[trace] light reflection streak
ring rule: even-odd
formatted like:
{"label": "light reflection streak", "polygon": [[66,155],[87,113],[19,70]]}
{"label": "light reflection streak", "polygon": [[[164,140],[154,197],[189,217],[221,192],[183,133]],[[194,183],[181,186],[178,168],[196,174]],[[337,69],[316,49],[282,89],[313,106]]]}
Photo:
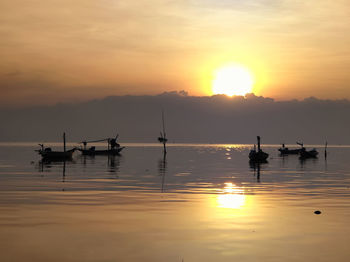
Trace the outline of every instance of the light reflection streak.
{"label": "light reflection streak", "polygon": [[244,190],[243,189],[238,187],[232,183],[225,183],[225,187],[222,191],[222,193],[217,196],[217,201],[218,207],[225,208],[238,209],[245,205],[246,197],[244,194]]}

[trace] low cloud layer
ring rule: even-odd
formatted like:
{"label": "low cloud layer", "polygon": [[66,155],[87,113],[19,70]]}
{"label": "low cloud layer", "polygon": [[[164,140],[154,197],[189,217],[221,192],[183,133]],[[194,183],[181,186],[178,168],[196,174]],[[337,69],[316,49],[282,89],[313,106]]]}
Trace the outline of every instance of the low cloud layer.
{"label": "low cloud layer", "polygon": [[155,96],[117,96],[75,104],[60,104],[53,106],[30,107],[23,109],[0,109],[0,118],[2,125],[0,129],[0,141],[60,141],[63,131],[67,132],[68,141],[80,141],[84,139],[94,139],[113,136],[117,131],[120,135],[120,142],[157,142],[157,137],[161,129],[161,111],[164,109],[167,134],[170,142],[221,143],[254,143],[256,135],[261,135],[264,143],[295,143],[295,141],[303,141],[308,144],[323,144],[326,140],[332,144],[350,144],[350,123],[348,119],[350,112],[350,100],[321,100],[314,98],[308,98],[301,101],[296,100],[286,101],[275,101],[269,98],[259,97],[251,94],[244,97],[229,98],[225,96],[198,97],[188,96],[186,92],[170,92]]}

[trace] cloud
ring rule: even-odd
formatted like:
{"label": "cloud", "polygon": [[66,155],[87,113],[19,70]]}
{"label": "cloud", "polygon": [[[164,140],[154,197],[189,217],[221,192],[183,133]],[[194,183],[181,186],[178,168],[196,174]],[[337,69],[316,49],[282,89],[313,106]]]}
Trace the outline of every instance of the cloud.
{"label": "cloud", "polygon": [[185,91],[164,93],[156,96],[114,96],[82,103],[70,104],[60,104],[53,106],[44,106],[30,107],[23,109],[0,109],[0,120],[3,124],[0,130],[0,138],[4,141],[48,141],[59,140],[63,131],[67,132],[70,141],[77,141],[111,136],[118,132],[122,142],[156,142],[156,138],[161,128],[161,112],[164,108],[167,133],[171,142],[226,143],[254,143],[256,135],[262,136],[264,143],[293,143],[297,141],[303,141],[307,144],[323,144],[326,140],[331,144],[350,144],[350,123],[345,121],[350,113],[350,102],[346,100],[322,100],[311,97],[303,100],[275,101],[271,98],[259,97],[252,95],[230,98],[221,95],[200,97],[188,96]]}

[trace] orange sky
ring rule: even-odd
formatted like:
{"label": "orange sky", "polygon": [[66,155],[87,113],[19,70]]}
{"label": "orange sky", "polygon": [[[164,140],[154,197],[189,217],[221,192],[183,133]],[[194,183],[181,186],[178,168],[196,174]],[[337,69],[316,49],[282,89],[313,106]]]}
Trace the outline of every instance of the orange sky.
{"label": "orange sky", "polygon": [[49,1],[29,0],[5,0],[0,2],[0,88],[1,94],[0,101],[2,105],[19,105],[39,103],[47,104],[63,101],[79,101],[111,95],[138,94],[155,94],[173,90],[186,90],[191,95],[211,95],[211,82],[216,69],[228,63],[239,63],[250,69],[255,78],[254,93],[281,100],[314,96],[321,98],[350,98],[350,75],[348,71],[350,64],[350,1],[311,0],[307,1],[295,0],[250,0],[242,1],[188,0],[170,1],[150,0],[128,1],[106,0],[97,1],[87,0],[53,0]]}

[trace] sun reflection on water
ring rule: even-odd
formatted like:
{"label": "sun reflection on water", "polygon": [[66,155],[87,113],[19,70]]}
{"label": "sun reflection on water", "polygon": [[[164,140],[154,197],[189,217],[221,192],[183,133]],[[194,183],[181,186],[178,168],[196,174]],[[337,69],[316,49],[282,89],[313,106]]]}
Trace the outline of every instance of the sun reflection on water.
{"label": "sun reflection on water", "polygon": [[231,183],[225,183],[225,186],[220,195],[218,193],[217,200],[218,207],[225,208],[238,209],[245,205],[246,197],[242,188],[237,187],[235,184]]}

